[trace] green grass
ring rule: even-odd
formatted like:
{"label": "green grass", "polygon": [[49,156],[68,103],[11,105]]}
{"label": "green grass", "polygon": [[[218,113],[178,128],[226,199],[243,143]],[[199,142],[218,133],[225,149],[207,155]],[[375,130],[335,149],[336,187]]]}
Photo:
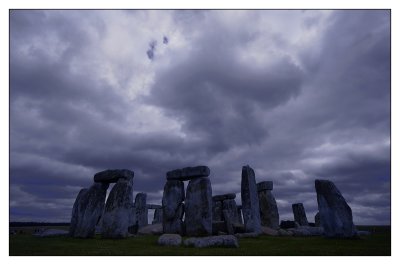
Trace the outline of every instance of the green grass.
{"label": "green grass", "polygon": [[344,239],[327,239],[320,237],[280,237],[262,236],[258,238],[243,238],[239,240],[240,247],[236,249],[226,248],[210,248],[198,249],[191,247],[166,247],[157,245],[157,240],[158,236],[141,236],[120,240],[102,239],[98,237],[91,239],[77,239],[65,237],[38,238],[26,234],[10,235],[9,242],[9,254],[12,256],[22,255],[35,256],[55,256],[59,255],[66,256],[97,255],[95,256],[107,255],[122,256],[126,255],[135,256],[149,256],[166,255],[171,256],[182,255],[206,255],[210,256],[219,255],[234,256],[232,255],[257,256],[318,256],[325,255],[330,256],[341,255],[350,256],[354,255],[359,256],[367,255],[372,256],[391,255],[391,230],[389,226],[379,227],[361,227],[360,230],[366,230],[375,232],[370,236],[356,240]]}

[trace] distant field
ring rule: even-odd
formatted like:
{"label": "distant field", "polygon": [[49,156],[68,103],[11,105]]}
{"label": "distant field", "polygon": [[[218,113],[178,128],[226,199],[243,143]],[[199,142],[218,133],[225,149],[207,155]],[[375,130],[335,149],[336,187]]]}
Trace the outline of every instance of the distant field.
{"label": "distant field", "polygon": [[[262,236],[258,238],[244,238],[239,241],[240,246],[238,249],[220,248],[212,248],[198,249],[190,247],[165,247],[156,245],[158,236],[141,236],[120,240],[100,239],[99,237],[92,239],[77,239],[66,237],[36,238],[29,234],[24,234],[10,235],[9,240],[9,254],[12,256],[24,255],[33,256],[71,256],[92,255],[99,256],[104,255],[127,256],[149,256],[166,255],[170,256],[185,255],[207,255],[211,256],[218,255],[235,256],[233,255],[246,256],[333,256],[339,255],[350,256],[382,256],[391,255],[391,230],[390,226],[365,226],[358,229],[372,231],[372,235],[358,240],[334,239],[327,239],[319,237],[280,237]],[[33,231],[35,227],[24,228],[26,232]]]}

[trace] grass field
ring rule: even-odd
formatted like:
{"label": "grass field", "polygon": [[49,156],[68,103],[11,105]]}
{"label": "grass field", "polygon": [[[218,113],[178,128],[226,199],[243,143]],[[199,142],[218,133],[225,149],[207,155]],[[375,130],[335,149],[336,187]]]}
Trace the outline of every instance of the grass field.
{"label": "grass field", "polygon": [[374,256],[391,255],[391,230],[389,226],[370,226],[368,227],[360,227],[360,230],[367,230],[373,232],[372,236],[363,237],[357,240],[341,239],[327,239],[320,237],[281,237],[261,236],[258,238],[244,238],[239,240],[240,247],[235,249],[225,248],[210,248],[198,249],[191,247],[166,247],[157,245],[157,240],[158,236],[139,236],[121,240],[101,239],[99,237],[92,239],[77,239],[65,237],[37,238],[28,234],[9,235],[9,254],[12,256],[24,255],[33,256],[70,256],[93,255],[100,256],[104,255],[125,256],[149,256],[166,255],[170,256],[183,255],[206,255],[210,256],[219,255],[234,256],[232,255],[247,256],[332,256],[338,255],[351,256]]}

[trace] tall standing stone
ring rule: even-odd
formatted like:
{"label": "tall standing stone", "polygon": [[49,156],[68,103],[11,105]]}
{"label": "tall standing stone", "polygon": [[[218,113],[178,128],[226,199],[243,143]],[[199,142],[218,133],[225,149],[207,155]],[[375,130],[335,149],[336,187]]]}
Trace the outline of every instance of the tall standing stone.
{"label": "tall standing stone", "polygon": [[183,181],[177,180],[167,180],[166,185],[165,183],[162,202],[163,216],[163,232],[169,234],[182,234],[183,230],[183,224],[182,220],[184,212],[184,206],[183,202],[185,198],[184,185]]}
{"label": "tall standing stone", "polygon": [[273,181],[265,181],[257,184],[259,200],[260,208],[261,225],[269,227],[275,229],[279,229],[279,216],[277,204],[275,199],[271,191],[273,188]]}
{"label": "tall standing stone", "polygon": [[348,238],[357,236],[357,231],[355,226],[353,222],[352,211],[350,207],[342,195],[333,182],[326,180],[315,180],[315,187],[317,194],[318,206],[320,217],[321,226],[324,228],[324,232],[326,237],[344,237]]}
{"label": "tall standing stone", "polygon": [[156,208],[154,212],[154,214],[152,224],[155,224],[162,223],[163,219],[163,212],[162,208]]}
{"label": "tall standing stone", "polygon": [[213,211],[212,215],[213,221],[221,221],[223,220],[222,211],[222,201],[217,201],[213,200],[213,204],[212,213]]}
{"label": "tall standing stone", "polygon": [[187,187],[185,203],[185,230],[187,236],[206,236],[212,234],[212,192],[211,185],[210,181],[208,177],[202,177],[190,180]]}
{"label": "tall standing stone", "polygon": [[135,198],[135,201],[134,205],[136,209],[136,218],[138,223],[138,227],[140,230],[140,228],[148,225],[148,209],[146,203],[147,198],[147,194],[145,193],[138,193]]}
{"label": "tall standing stone", "polygon": [[[238,217],[237,207],[236,203],[234,199],[227,199],[229,200],[224,200],[222,203],[222,209],[226,211],[226,215],[230,220],[231,223],[240,223],[239,216]],[[225,220],[225,217],[224,218]]]}
{"label": "tall standing stone", "polygon": [[105,208],[102,220],[103,220],[102,227],[102,237],[107,238],[122,238],[126,237],[130,234],[128,230],[133,224],[134,220],[134,216],[133,212],[134,210],[133,197],[133,172],[131,171],[130,175],[125,178],[119,178],[116,184],[115,184],[108,197]]}
{"label": "tall standing stone", "polygon": [[304,207],[302,203],[295,203],[297,204],[292,204],[292,208],[294,216],[295,222],[302,226],[309,226],[309,224],[306,215]]}
{"label": "tall standing stone", "polygon": [[242,171],[241,189],[242,209],[245,228],[246,232],[250,232],[261,233],[261,225],[259,205],[259,201],[254,171],[251,167],[247,165],[248,166],[243,166]]}
{"label": "tall standing stone", "polygon": [[73,237],[86,238],[95,236],[95,227],[101,216],[104,208],[106,195],[109,184],[105,183],[95,183],[88,189],[82,189],[79,193],[74,204],[72,213],[70,229],[70,235]]}

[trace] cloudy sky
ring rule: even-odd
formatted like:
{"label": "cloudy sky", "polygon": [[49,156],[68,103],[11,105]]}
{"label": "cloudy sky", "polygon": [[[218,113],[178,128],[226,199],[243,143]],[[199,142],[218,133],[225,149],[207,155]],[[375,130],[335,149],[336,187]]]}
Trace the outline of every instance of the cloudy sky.
{"label": "cloudy sky", "polygon": [[149,203],[160,203],[167,170],[205,164],[210,167],[213,195],[234,192],[240,204],[241,167],[248,164],[255,169],[257,181],[273,180],[281,219],[292,219],[291,204],[303,201],[309,221],[313,221],[317,208],[314,180],[318,178],[334,181],[352,208],[355,224],[390,224],[390,11],[295,11],[258,10],[248,11],[139,11],[135,10],[109,11],[33,11],[13,10],[10,16],[10,221],[69,221],[73,203],[80,189],[91,185],[95,173],[104,169],[127,168],[135,171],[134,192],[147,192]]}

